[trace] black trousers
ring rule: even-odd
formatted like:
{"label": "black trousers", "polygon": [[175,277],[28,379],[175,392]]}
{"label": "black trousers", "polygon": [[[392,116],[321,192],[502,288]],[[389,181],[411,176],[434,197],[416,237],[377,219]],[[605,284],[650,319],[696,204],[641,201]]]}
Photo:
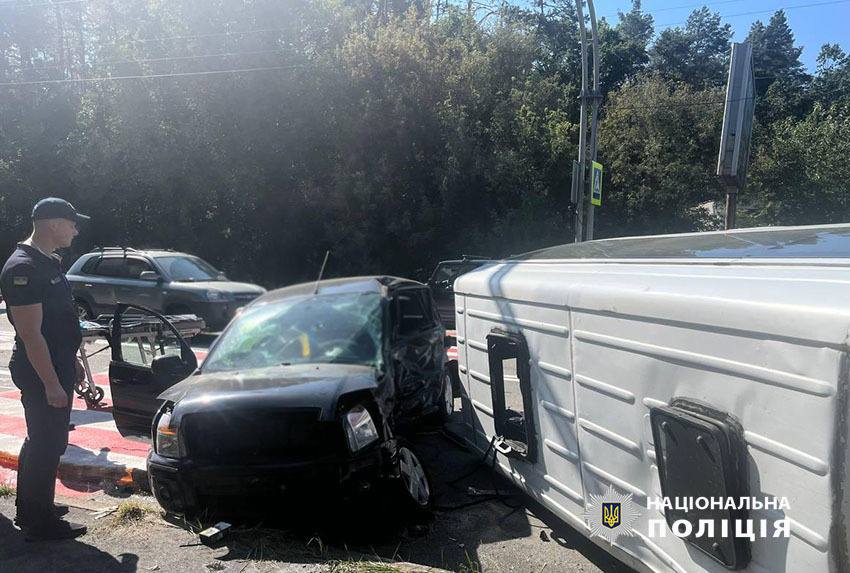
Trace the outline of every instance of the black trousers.
{"label": "black trousers", "polygon": [[28,362],[16,358],[14,354],[9,366],[13,382],[20,389],[27,427],[27,436],[20,451],[17,486],[17,517],[35,525],[54,518],[55,481],[60,458],[66,450],[68,440],[72,393],[75,379],[75,363],[73,358],[54,365],[62,385],[69,397],[67,408],[54,408],[48,404],[43,383]]}

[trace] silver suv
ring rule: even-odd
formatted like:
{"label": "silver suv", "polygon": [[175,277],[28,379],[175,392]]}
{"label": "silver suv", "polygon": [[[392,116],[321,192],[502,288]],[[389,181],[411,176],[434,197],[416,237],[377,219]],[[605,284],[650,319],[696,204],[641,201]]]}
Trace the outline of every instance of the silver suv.
{"label": "silver suv", "polygon": [[104,313],[111,313],[118,302],[141,305],[166,314],[195,314],[204,319],[209,330],[221,330],[233,317],[237,310],[265,292],[259,285],[229,281],[224,274],[202,259],[193,255],[167,250],[137,250],[129,248],[101,248],[83,255],[70,267],[66,277],[71,283],[80,318],[90,319]]}

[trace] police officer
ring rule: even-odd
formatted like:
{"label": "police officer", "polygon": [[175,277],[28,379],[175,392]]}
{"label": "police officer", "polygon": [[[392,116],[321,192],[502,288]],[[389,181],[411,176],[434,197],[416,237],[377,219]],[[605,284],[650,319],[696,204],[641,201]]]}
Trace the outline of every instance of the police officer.
{"label": "police officer", "polygon": [[82,379],[83,369],[76,357],[82,338],[71,290],[54,250],[69,247],[78,233],[77,224],[88,219],[62,198],[47,198],[38,202],[32,212],[33,234],[20,244],[5,264],[0,275],[0,289],[7,306],[7,316],[17,332],[9,366],[13,382],[20,389],[27,427],[27,435],[19,456],[16,523],[31,540],[74,538],[85,533],[85,527],[59,518],[64,509],[54,505],[55,481],[60,458],[67,447],[72,393],[76,382]]}

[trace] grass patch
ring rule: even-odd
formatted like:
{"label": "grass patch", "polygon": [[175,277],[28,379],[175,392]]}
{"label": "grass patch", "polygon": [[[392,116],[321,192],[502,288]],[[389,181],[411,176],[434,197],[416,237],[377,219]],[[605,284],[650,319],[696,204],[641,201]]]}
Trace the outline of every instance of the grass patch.
{"label": "grass patch", "polygon": [[458,573],[481,573],[481,569],[476,561],[472,560],[469,555],[469,554],[465,552],[465,563],[461,563],[458,569]]}
{"label": "grass patch", "polygon": [[151,508],[145,505],[132,501],[128,501],[120,504],[113,515],[113,523],[116,525],[131,525],[141,522],[147,514],[152,512]]}
{"label": "grass patch", "polygon": [[16,490],[8,484],[0,484],[0,498],[8,497],[14,495]]}
{"label": "grass patch", "polygon": [[378,562],[364,561],[357,561],[350,560],[346,561],[333,561],[329,564],[331,573],[401,573],[399,569],[388,564]]}

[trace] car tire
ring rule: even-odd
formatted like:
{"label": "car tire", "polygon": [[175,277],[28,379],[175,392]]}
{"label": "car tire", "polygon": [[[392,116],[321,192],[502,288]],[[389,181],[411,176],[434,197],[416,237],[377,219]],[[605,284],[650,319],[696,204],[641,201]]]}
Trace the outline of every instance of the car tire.
{"label": "car tire", "polygon": [[427,428],[435,426],[440,427],[449,422],[454,411],[454,395],[455,397],[451,373],[447,368],[443,373],[441,380],[440,392],[437,398],[437,409],[423,418],[421,425]]}
{"label": "car tire", "polygon": [[454,396],[461,396],[461,383],[459,375],[459,370],[458,363],[455,359],[446,364],[451,376]]}
{"label": "car tire", "polygon": [[446,369],[443,374],[443,381],[441,390],[440,409],[438,416],[439,421],[444,424],[450,421],[451,417],[454,412],[454,398],[455,394],[454,389],[453,378],[450,371]]}
{"label": "car tire", "polygon": [[395,496],[403,509],[415,515],[427,513],[432,509],[434,492],[428,473],[408,442],[402,440],[398,442],[394,459],[396,477],[392,481],[392,485],[395,490]]}
{"label": "car tire", "polygon": [[84,300],[78,298],[74,299],[74,300],[77,313],[79,320],[91,320],[95,318],[91,309],[90,305]]}

